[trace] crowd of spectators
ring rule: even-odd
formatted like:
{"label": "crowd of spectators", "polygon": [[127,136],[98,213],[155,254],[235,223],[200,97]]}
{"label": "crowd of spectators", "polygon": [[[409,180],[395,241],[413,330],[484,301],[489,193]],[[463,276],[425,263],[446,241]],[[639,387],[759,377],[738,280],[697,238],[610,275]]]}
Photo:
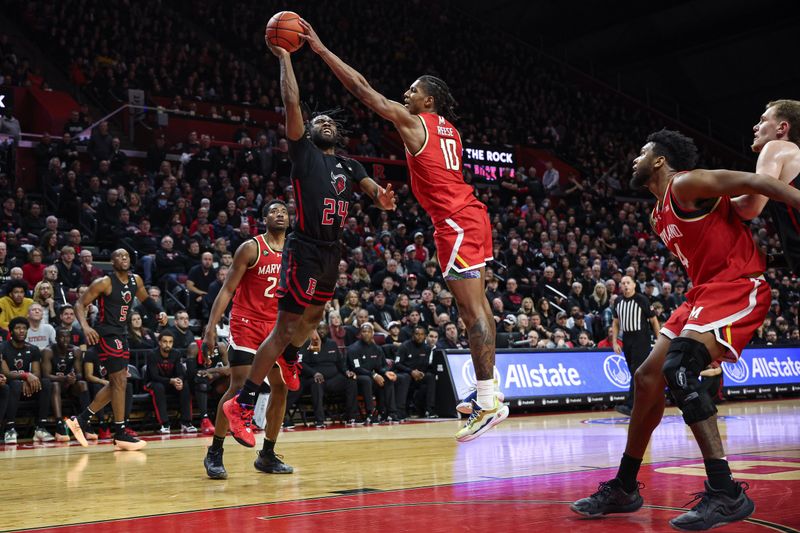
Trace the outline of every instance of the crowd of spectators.
{"label": "crowd of spectators", "polygon": [[[462,24],[443,4],[432,4],[411,35],[400,26],[380,22],[414,17],[419,2],[372,5],[344,2],[314,5],[312,21],[332,48],[363,71],[379,90],[398,97],[412,78],[436,64],[462,104],[459,125],[466,141],[543,145],[578,163],[583,174],[560,178],[550,165],[540,177],[533,166],[502,177],[498,187],[479,187],[475,193],[488,206],[493,228],[494,261],[488,265],[487,295],[497,323],[498,347],[525,346],[552,349],[608,346],[611,311],[622,275],[631,275],[663,323],[692,287],[679,263],[650,231],[648,203],[621,198],[637,144],[657,123],[646,111],[627,108],[608,94],[582,89],[551,64],[532,54],[515,54],[514,45],[488,36],[489,29]],[[70,305],[100,273],[92,257],[122,246],[130,251],[146,284],[182,322],[174,338],[190,348],[189,336],[200,332],[237,246],[261,230],[260,207],[277,197],[286,201],[292,218],[297,214],[283,125],[266,125],[254,138],[242,133],[235,148],[215,143],[201,129],[171,148],[159,133],[142,161],[131,161],[104,122],[94,129],[83,157],[73,138],[90,124],[86,108],[75,110],[63,132],[50,132],[36,148],[37,179],[44,200],[32,199],[22,189],[8,190],[0,214],[1,329],[15,316],[26,316],[34,300],[43,310],[42,322],[78,328]],[[36,33],[46,34],[54,52],[91,91],[122,98],[124,89],[136,87],[175,99],[181,107],[202,100],[280,108],[274,60],[263,52],[263,5],[237,0],[224,6],[205,0],[176,4],[177,13],[159,3],[125,3],[111,7],[94,0],[68,0],[59,4],[25,3],[20,12]],[[414,383],[424,382],[426,369],[404,364],[403,354],[421,347],[466,347],[466,331],[436,263],[430,222],[405,184],[397,187],[398,210],[389,213],[374,208],[367,197],[358,195],[346,220],[338,282],[322,334],[352,361],[376,347],[407,370]],[[358,154],[387,156],[380,123],[341,88],[319,61],[306,53],[295,61],[303,97],[312,108],[342,107],[350,113],[350,128],[360,137]],[[773,345],[798,341],[798,280],[771,267],[766,275],[774,293],[770,312],[753,342]],[[378,408],[385,418],[404,418],[403,377],[394,392],[393,368],[379,365]],[[144,349],[158,350],[158,327],[143,309],[131,337]],[[766,253],[780,246],[767,219],[752,221],[753,236]],[[180,21],[187,14],[224,45],[208,43]],[[320,386],[313,363],[304,375],[306,387]],[[258,75],[246,75],[246,63],[258,67]],[[358,374],[355,365],[336,370]],[[431,411],[427,396],[419,412]],[[178,161],[167,160],[168,152],[177,152]],[[503,56],[502,63],[483,59]]]}

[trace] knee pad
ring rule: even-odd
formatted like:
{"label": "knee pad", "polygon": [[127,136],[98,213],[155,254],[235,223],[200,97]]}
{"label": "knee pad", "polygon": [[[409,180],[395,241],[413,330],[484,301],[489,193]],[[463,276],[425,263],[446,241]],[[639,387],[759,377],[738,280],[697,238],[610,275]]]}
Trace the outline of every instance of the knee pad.
{"label": "knee pad", "polygon": [[693,339],[678,337],[671,341],[662,370],[670,390],[682,412],[685,423],[689,425],[706,420],[718,412],[706,388],[701,383],[699,377],[701,372],[711,361],[710,355],[704,344]]}

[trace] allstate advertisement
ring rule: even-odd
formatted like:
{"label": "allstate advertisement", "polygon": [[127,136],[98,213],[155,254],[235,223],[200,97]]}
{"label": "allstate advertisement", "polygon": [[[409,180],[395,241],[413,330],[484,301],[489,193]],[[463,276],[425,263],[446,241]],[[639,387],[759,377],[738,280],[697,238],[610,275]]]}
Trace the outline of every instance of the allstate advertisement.
{"label": "allstate advertisement", "polygon": [[[518,405],[532,404],[522,399],[561,397],[559,401],[541,401],[536,404],[544,405],[566,403],[591,403],[622,399],[629,389],[631,376],[623,355],[618,355],[611,351],[596,350],[584,351],[551,351],[507,350],[498,352],[496,356],[495,377],[508,400],[516,400]],[[724,385],[729,395],[757,394],[767,392],[800,392],[800,346],[788,347],[753,347],[745,349],[739,361],[735,364],[723,363]],[[457,398],[464,398],[475,385],[475,373],[469,353],[460,351],[447,351],[445,357]]]}
{"label": "allstate advertisement", "polygon": [[[607,395],[624,393],[629,391],[631,376],[623,356],[610,351],[558,351],[550,352],[518,351],[500,352],[496,356],[495,377],[499,380],[500,389],[509,400],[534,397],[597,394]],[[448,352],[446,356],[450,372],[458,397],[464,398],[475,385],[475,373],[469,353],[456,353]]]}
{"label": "allstate advertisement", "polygon": [[767,386],[800,384],[800,347],[793,346],[791,347],[752,347],[744,350],[741,357],[737,363],[723,363],[724,383],[725,388]]}

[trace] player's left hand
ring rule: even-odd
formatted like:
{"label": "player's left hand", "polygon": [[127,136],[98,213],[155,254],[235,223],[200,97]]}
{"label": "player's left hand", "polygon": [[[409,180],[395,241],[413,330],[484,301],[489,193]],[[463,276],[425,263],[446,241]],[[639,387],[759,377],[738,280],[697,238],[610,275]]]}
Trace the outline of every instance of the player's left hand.
{"label": "player's left hand", "polygon": [[159,325],[164,326],[166,326],[168,322],[168,315],[163,311],[159,313],[158,317],[158,321]]}
{"label": "player's left hand", "polygon": [[290,53],[285,49],[281,47],[277,46],[271,44],[268,39],[266,33],[264,37],[266,44],[268,48],[276,57],[281,58],[290,56]]}
{"label": "player's left hand", "polygon": [[305,34],[299,34],[299,37],[308,43],[311,48],[315,53],[319,53],[326,49],[325,47],[311,25],[304,19],[300,17],[299,22],[305,31]]}
{"label": "player's left hand", "polygon": [[395,194],[393,190],[391,184],[387,184],[387,186],[385,189],[379,186],[377,192],[376,201],[379,207],[384,210],[396,210],[396,203]]}

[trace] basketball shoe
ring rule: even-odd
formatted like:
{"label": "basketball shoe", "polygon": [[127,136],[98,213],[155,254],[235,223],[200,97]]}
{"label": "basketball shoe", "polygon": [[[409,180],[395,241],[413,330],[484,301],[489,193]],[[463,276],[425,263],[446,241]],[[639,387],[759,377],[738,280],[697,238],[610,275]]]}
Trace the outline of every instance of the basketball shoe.
{"label": "basketball shoe", "polygon": [[123,432],[115,434],[112,441],[115,446],[115,450],[120,451],[135,451],[144,448],[147,444],[146,442],[135,437],[129,435],[123,431]]}
{"label": "basketball shoe", "polygon": [[[457,411],[468,416],[472,413],[472,402],[477,400],[477,389],[473,388],[471,391],[456,407]],[[504,402],[504,394],[499,389],[499,383],[497,379],[494,380],[495,390],[495,394],[499,402]]]}
{"label": "basketball shoe", "polygon": [[504,420],[509,415],[509,408],[498,400],[495,395],[494,401],[494,405],[492,409],[481,408],[474,399],[472,402],[472,413],[469,417],[466,423],[456,434],[456,440],[460,442],[467,442],[475,439],[490,429]]}
{"label": "basketball shoe", "polygon": [[83,447],[88,447],[88,443],[86,434],[90,432],[90,428],[88,422],[84,422],[80,417],[73,416],[73,417],[64,419],[64,422],[69,430],[74,436],[77,442]]}
{"label": "basketball shoe", "polygon": [[293,467],[284,463],[282,460],[283,456],[274,453],[274,451],[270,451],[260,450],[254,463],[254,467],[259,470],[266,473],[281,474],[289,474],[293,473]]}
{"label": "basketball shoe", "polygon": [[64,420],[60,420],[56,423],[55,438],[57,442],[67,442],[70,440],[69,431],[66,426]]}
{"label": "basketball shoe", "polygon": [[691,503],[699,499],[699,503],[689,511],[671,520],[670,524],[674,529],[682,531],[700,531],[718,527],[736,521],[742,520],[750,516],[755,511],[755,503],[745,494],[750,486],[745,482],[737,482],[738,495],[732,498],[724,491],[718,491],[714,489],[705,480],[705,491],[694,494],[694,499]]}
{"label": "basketball shoe", "polygon": [[204,464],[208,477],[212,479],[227,479],[227,472],[223,463],[223,448],[215,451],[210,446],[207,451],[207,454],[204,460]]}
{"label": "basketball shoe", "polygon": [[280,368],[282,378],[290,391],[296,391],[300,389],[300,380],[299,376],[300,366],[299,362],[289,363],[285,360],[283,355],[278,357],[276,362]]}
{"label": "basketball shoe", "polygon": [[243,405],[238,402],[238,394],[223,404],[223,411],[229,422],[229,428],[235,440],[242,445],[250,448],[255,447],[255,437],[251,426],[254,412],[252,405]]}
{"label": "basketball shoe", "polygon": [[204,417],[201,422],[201,430],[202,434],[206,435],[210,435],[214,434],[215,430],[214,424],[210,420],[208,417]]}
{"label": "basketball shoe", "polygon": [[629,513],[637,511],[643,504],[643,499],[638,490],[645,487],[643,483],[637,483],[637,487],[632,492],[627,492],[622,488],[622,484],[619,479],[615,478],[607,482],[601,482],[598,487],[598,491],[588,497],[576,501],[569,507],[573,512],[589,518],[595,518],[614,513]]}

